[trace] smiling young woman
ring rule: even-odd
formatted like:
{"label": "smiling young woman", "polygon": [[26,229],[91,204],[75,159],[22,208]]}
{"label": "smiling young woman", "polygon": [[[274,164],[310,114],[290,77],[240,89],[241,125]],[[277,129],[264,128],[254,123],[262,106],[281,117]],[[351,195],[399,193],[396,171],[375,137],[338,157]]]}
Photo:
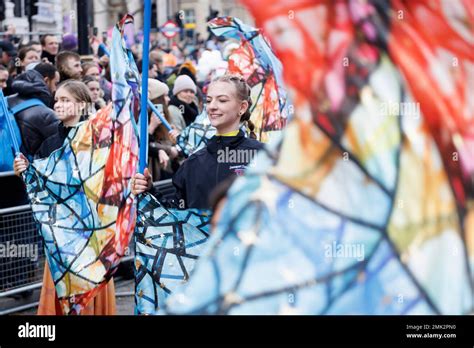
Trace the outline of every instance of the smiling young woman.
{"label": "smiling young woman", "polygon": [[[210,207],[209,197],[214,188],[221,182],[233,175],[242,175],[256,151],[262,148],[263,144],[254,139],[246,137],[244,133],[240,128],[244,122],[249,122],[251,105],[250,88],[243,78],[230,75],[225,75],[212,81],[208,88],[206,109],[211,123],[217,130],[217,134],[209,140],[207,146],[190,156],[182,165],[173,177],[173,183],[177,191],[177,205],[181,208],[193,208],[206,209]],[[145,170],[145,175],[136,174],[132,189],[134,193],[138,194],[151,189],[152,183],[151,175]],[[248,152],[249,156],[241,156]]]}
{"label": "smiling young woman", "polygon": [[[82,82],[74,80],[67,80],[58,86],[56,91],[54,109],[59,120],[60,120],[57,133],[46,139],[42,144],[38,152],[42,157],[46,157],[55,150],[61,147],[68,134],[72,127],[76,127],[80,121],[87,118],[90,105],[92,101],[89,90],[86,85]],[[48,265],[45,266],[43,282],[38,309],[38,315],[61,315],[62,311],[57,297],[53,280]],[[86,307],[81,313],[84,315],[110,315],[115,314],[115,294],[113,277],[109,282]],[[29,165],[28,160],[23,156],[18,156],[14,162],[14,171],[18,175],[25,171]]]}

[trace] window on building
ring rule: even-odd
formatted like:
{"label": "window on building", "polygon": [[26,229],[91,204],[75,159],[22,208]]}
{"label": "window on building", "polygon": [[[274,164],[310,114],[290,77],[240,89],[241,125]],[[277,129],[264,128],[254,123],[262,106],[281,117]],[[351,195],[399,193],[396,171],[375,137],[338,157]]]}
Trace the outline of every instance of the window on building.
{"label": "window on building", "polygon": [[196,19],[195,10],[193,9],[185,9],[184,12],[183,24],[192,23],[196,23]]}

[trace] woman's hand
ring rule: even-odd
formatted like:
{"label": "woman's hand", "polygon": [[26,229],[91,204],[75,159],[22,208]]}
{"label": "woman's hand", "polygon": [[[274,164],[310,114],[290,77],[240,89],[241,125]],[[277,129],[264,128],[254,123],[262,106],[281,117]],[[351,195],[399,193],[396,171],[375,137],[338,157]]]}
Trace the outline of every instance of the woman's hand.
{"label": "woman's hand", "polygon": [[170,139],[172,139],[175,144],[177,140],[177,138],[180,134],[181,133],[177,130],[175,129],[171,129],[173,130],[169,131],[169,135]]}
{"label": "woman's hand", "polygon": [[144,173],[145,174],[136,173],[134,177],[132,179],[132,194],[137,195],[150,190],[152,186],[152,178],[148,168],[145,168]]}
{"label": "woman's hand", "polygon": [[160,149],[159,152],[159,160],[160,164],[162,167],[166,167],[169,161],[169,157],[164,150]]}
{"label": "woman's hand", "polygon": [[170,158],[173,159],[177,158],[179,156],[179,152],[176,146],[172,146],[170,150]]}
{"label": "woman's hand", "polygon": [[150,118],[149,127],[149,134],[153,134],[154,132],[159,126],[162,122],[156,115],[152,114]]}
{"label": "woman's hand", "polygon": [[14,160],[13,167],[15,174],[15,175],[19,176],[25,171],[26,171],[29,165],[29,161],[27,159],[23,154],[19,154]]}
{"label": "woman's hand", "polygon": [[106,68],[109,64],[110,60],[108,56],[104,54],[99,60],[99,64],[104,68]]}

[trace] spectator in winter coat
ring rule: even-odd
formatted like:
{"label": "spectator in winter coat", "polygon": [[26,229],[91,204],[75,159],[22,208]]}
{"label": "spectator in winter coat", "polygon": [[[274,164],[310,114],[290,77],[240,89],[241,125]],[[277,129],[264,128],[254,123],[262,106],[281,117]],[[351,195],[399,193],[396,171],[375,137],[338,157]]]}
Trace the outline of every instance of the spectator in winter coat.
{"label": "spectator in winter coat", "polygon": [[12,89],[15,94],[7,98],[8,103],[10,108],[30,99],[36,98],[42,101],[44,105],[33,106],[18,113],[15,116],[22,138],[22,150],[25,155],[30,156],[35,156],[44,140],[57,132],[58,120],[55,113],[51,108],[53,100],[53,94],[56,89],[56,85],[59,80],[59,75],[55,67],[48,63],[40,63],[35,68],[18,76],[12,85]]}
{"label": "spectator in winter coat", "polygon": [[41,57],[43,60],[47,60],[50,64],[55,64],[55,59],[58,53],[59,49],[59,43],[58,39],[55,35],[51,34],[46,34],[42,36],[41,35],[40,42],[42,46],[42,53]]}
{"label": "spectator in winter coat", "polygon": [[173,89],[173,97],[171,98],[169,107],[171,119],[177,130],[181,131],[182,127],[181,120],[184,120],[185,126],[189,126],[195,119],[199,113],[198,107],[195,101],[197,89],[196,85],[190,77],[186,75],[181,75],[176,78]]}

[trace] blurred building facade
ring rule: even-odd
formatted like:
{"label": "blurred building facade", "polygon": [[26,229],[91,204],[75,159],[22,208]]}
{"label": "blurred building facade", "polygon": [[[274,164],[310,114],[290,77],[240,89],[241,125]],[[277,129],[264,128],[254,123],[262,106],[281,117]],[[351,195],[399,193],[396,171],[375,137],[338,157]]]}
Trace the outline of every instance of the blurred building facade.
{"label": "blurred building facade", "polygon": [[2,8],[3,12],[0,16],[2,19],[2,31],[6,31],[7,26],[14,26],[17,34],[33,33],[38,32],[48,32],[60,34],[63,30],[63,8],[64,3],[60,0],[2,0],[3,4]]}
{"label": "blurred building facade", "polygon": [[[1,0],[4,4],[4,18],[1,22],[3,32],[8,25],[15,25],[17,35],[29,32],[50,32],[60,34],[77,33],[77,2],[82,0]],[[203,39],[208,37],[206,22],[211,13],[217,11],[219,16],[234,16],[251,25],[255,22],[238,0],[152,0],[153,7],[152,26],[152,32],[156,32],[166,21],[171,20],[175,22],[181,22],[186,36],[194,37],[198,32]],[[89,0],[88,2],[90,16],[88,20],[91,30],[95,30],[99,36],[105,32],[109,33],[119,18],[128,12],[135,17],[135,28],[143,28],[143,0]],[[165,39],[161,34],[154,34],[155,38]]]}
{"label": "blurred building facade", "polygon": [[176,0],[171,2],[171,13],[179,13],[186,31],[193,30],[201,35],[201,37],[207,37],[207,19],[211,12],[212,11],[217,11],[219,16],[232,16],[237,17],[245,22],[245,23],[253,25],[254,23],[253,19],[242,4],[237,0]]}
{"label": "blurred building facade", "polygon": [[[211,11],[218,11],[219,16],[234,16],[239,18],[245,22],[253,25],[254,21],[243,5],[240,4],[238,0],[152,0],[152,31],[156,31],[160,27],[169,20],[176,22],[181,21],[185,31],[189,37],[194,37],[198,32],[202,38],[207,37],[207,19]],[[141,28],[143,25],[143,0],[130,0],[126,1],[116,0],[101,1],[93,1],[93,5],[94,23],[99,32],[104,32],[111,28],[122,14],[129,13],[135,17],[136,28]]]}

